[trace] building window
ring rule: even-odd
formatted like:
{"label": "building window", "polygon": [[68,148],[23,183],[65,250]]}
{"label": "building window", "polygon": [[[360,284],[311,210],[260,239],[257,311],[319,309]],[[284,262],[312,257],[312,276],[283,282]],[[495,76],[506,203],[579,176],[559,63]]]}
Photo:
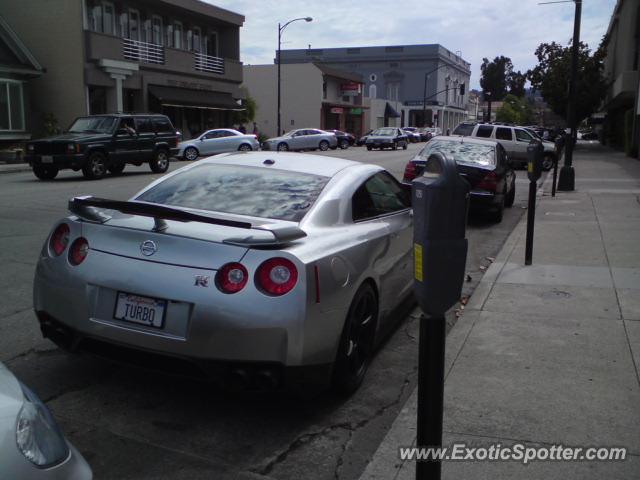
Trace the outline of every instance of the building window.
{"label": "building window", "polygon": [[115,14],[114,5],[110,2],[103,2],[102,6],[103,10],[102,14],[103,24],[103,32],[107,34],[114,35],[115,33]]}
{"label": "building window", "polygon": [[140,18],[138,10],[129,9],[129,39],[140,41]]}
{"label": "building window", "polygon": [[129,26],[128,18],[128,14],[126,13],[121,13],[119,17],[119,29],[120,29],[119,33],[120,37],[124,38],[128,38]]}
{"label": "building window", "polygon": [[174,29],[173,25],[169,24],[171,25],[167,25],[166,30],[166,46],[169,47],[173,47],[174,45]]}
{"label": "building window", "polygon": [[397,101],[399,98],[399,83],[395,82],[391,83],[387,83],[387,99]]}
{"label": "building window", "polygon": [[18,82],[0,80],[0,130],[21,131],[25,130],[24,117],[24,109],[22,83]]}
{"label": "building window", "polygon": [[323,83],[323,99],[327,99],[327,83],[325,80]]}
{"label": "building window", "polygon": [[199,27],[193,27],[193,40],[192,50],[196,52],[201,52],[201,31]]}
{"label": "building window", "polygon": [[163,26],[162,17],[155,15],[153,15],[151,20],[152,24],[152,43],[159,45],[163,45],[163,36],[162,34],[163,30]]}
{"label": "building window", "polygon": [[351,103],[351,98],[353,97],[346,95],[342,97],[343,102],[350,103]]}
{"label": "building window", "polygon": [[152,26],[151,19],[146,19],[142,24],[143,29],[142,30],[142,41],[148,43],[152,43]]}
{"label": "building window", "polygon": [[375,84],[371,84],[369,87],[369,97],[373,99],[377,98],[377,87]]}
{"label": "building window", "polygon": [[103,30],[102,9],[102,5],[98,4],[95,4],[89,8],[89,16],[90,14],[89,24],[92,31],[98,32],[102,32]]}
{"label": "building window", "polygon": [[205,48],[204,53],[211,56],[218,57],[218,34],[214,31],[210,31],[208,36],[205,39],[204,46]]}
{"label": "building window", "polygon": [[177,49],[182,49],[183,47],[183,37],[182,39],[183,31],[183,27],[181,22],[174,22],[174,47]]}

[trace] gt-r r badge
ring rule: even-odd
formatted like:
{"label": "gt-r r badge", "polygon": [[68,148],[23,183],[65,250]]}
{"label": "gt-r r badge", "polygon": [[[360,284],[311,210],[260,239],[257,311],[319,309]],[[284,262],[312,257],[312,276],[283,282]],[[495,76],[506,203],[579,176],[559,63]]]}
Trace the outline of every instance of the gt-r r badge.
{"label": "gt-r r badge", "polygon": [[204,287],[208,287],[209,285],[210,276],[200,275],[196,275],[195,277],[195,281],[194,286]]}
{"label": "gt-r r badge", "polygon": [[150,240],[145,240],[140,246],[141,253],[145,256],[151,256],[156,253],[158,249],[156,243]]}

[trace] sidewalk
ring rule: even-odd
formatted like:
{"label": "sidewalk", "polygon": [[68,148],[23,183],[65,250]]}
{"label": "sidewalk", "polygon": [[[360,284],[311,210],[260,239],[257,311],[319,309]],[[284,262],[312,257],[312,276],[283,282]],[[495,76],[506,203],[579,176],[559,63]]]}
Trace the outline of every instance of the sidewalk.
{"label": "sidewalk", "polygon": [[[628,447],[626,462],[535,462],[526,466],[516,462],[443,462],[444,479],[640,479],[640,240],[640,162],[596,145],[575,151],[574,164],[576,171],[576,191],[550,196],[551,182],[547,182],[537,207],[532,267],[524,267],[526,215],[510,236],[495,262],[491,265],[447,339],[444,430],[444,446],[457,442],[486,447],[495,442],[505,446],[522,443],[532,446],[567,446]],[[401,462],[397,447],[415,445],[416,390],[414,391],[360,479],[414,479],[415,461]]]}

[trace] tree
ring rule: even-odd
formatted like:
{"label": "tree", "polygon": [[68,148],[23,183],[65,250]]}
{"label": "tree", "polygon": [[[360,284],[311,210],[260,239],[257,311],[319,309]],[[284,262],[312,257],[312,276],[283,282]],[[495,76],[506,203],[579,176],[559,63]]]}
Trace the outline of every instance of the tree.
{"label": "tree", "polygon": [[528,125],[533,123],[533,110],[529,102],[528,102],[523,98],[509,93],[503,100],[503,105],[496,111],[496,121],[515,124],[518,125]]}
{"label": "tree", "polygon": [[246,124],[255,120],[257,109],[257,104],[255,100],[250,95],[247,89],[243,87],[244,98],[242,102],[243,110],[238,111],[234,112],[233,119],[233,124]]}
{"label": "tree", "polygon": [[[553,112],[564,118],[567,118],[568,97],[571,59],[571,46],[564,47],[556,42],[540,44],[534,53],[538,59],[538,65],[527,72],[527,76],[533,88],[539,91]],[[576,123],[578,124],[597,110],[606,94],[606,80],[604,76],[604,60],[606,53],[602,46],[592,54],[587,44],[580,42],[579,46],[578,67],[576,82]]]}
{"label": "tree", "polygon": [[482,76],[480,82],[483,92],[491,92],[491,101],[501,101],[508,93],[522,98],[525,94],[525,85],[527,78],[526,74],[519,71],[514,71],[512,62],[509,57],[500,56],[491,61],[484,57],[481,67]]}

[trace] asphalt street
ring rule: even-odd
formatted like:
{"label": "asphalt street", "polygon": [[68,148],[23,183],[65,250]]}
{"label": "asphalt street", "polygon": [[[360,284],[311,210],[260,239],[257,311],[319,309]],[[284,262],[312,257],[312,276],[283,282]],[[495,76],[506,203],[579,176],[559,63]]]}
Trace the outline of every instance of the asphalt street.
{"label": "asphalt street", "polygon": [[[122,176],[86,182],[80,173],[64,171],[52,182],[40,182],[29,172],[0,175],[0,246],[2,302],[0,306],[0,359],[50,406],[70,441],[78,447],[92,466],[96,479],[209,479],[213,478],[342,479],[358,478],[415,385],[417,362],[417,314],[411,305],[397,313],[399,325],[378,352],[361,389],[347,400],[326,393],[311,399],[290,398],[280,394],[229,394],[192,381],[120,366],[90,356],[66,354],[41,337],[32,308],[32,282],[36,258],[53,223],[66,214],[67,199],[75,195],[87,194],[125,200],[160,175],[152,174],[147,167],[128,166]],[[470,246],[466,269],[472,280],[465,284],[465,293],[469,294],[525,210],[528,181],[522,170],[517,172],[516,202],[498,225],[481,216],[470,217],[468,235]],[[381,164],[400,179],[406,163],[424,144],[414,144],[406,151],[371,151],[359,147],[329,152],[328,155]],[[185,164],[177,161],[171,165],[171,171]]]}

